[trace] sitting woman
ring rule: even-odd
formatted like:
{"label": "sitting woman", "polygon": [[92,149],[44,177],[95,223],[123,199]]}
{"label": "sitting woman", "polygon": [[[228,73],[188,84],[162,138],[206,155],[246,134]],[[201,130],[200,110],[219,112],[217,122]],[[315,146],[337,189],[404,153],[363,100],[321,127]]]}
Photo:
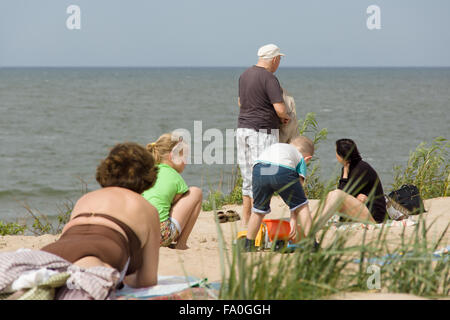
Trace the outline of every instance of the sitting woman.
{"label": "sitting woman", "polygon": [[186,163],[187,147],[182,139],[170,133],[166,133],[159,137],[157,141],[147,145],[147,149],[152,153],[158,165],[158,173],[156,181],[153,187],[147,190],[142,194],[158,211],[160,220],[161,242],[161,246],[183,250],[188,249],[187,242],[189,236],[194,226],[200,212],[202,203],[202,190],[196,187],[188,187],[186,183],[180,174],[184,169]]}
{"label": "sitting woman", "polygon": [[339,182],[338,189],[330,192],[327,196],[323,210],[323,215],[327,220],[337,211],[343,214],[345,218],[353,219],[364,222],[380,223],[384,221],[387,213],[383,189],[381,182],[376,172],[367,162],[363,161],[354,141],[350,139],[341,139],[336,141],[336,157],[339,163],[343,165]]}
{"label": "sitting woman", "polygon": [[[140,194],[155,182],[157,172],[152,155],[142,146],[134,143],[124,143],[115,146],[97,168],[96,179],[102,188],[83,195],[76,203],[71,214],[70,220],[65,226],[59,239],[55,242],[40,249],[60,257],[80,267],[87,268],[99,266],[116,269],[120,274],[120,280],[124,279],[124,283],[132,287],[145,287],[157,284],[157,275],[160,237],[158,213]],[[91,299],[85,292],[63,286],[56,294],[56,299]]]}

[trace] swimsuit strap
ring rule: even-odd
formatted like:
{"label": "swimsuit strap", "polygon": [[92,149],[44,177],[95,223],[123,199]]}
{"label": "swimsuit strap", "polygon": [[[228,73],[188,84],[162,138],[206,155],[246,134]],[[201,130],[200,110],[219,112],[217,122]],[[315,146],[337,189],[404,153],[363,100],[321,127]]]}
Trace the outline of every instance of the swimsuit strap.
{"label": "swimsuit strap", "polygon": [[97,216],[108,219],[116,224],[124,231],[127,236],[130,249],[130,263],[127,274],[133,273],[141,266],[142,262],[142,253],[141,242],[134,231],[127,225],[125,223],[114,217],[106,214],[98,213],[81,213],[74,217],[73,219],[80,217],[86,217]]}

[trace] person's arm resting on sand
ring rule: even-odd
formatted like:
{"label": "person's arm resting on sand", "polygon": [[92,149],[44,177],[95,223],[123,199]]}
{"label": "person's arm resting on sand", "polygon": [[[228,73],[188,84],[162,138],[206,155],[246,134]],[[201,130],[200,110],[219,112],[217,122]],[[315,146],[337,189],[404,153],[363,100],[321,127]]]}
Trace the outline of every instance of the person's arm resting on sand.
{"label": "person's arm resting on sand", "polygon": [[283,101],[278,103],[274,103],[273,105],[276,112],[278,116],[282,122],[284,124],[288,122],[289,122],[290,118],[287,113],[287,109]]}
{"label": "person's arm resting on sand", "polygon": [[[157,268],[158,264],[153,262],[158,261],[159,255],[159,250],[154,250],[154,248],[151,248],[156,242],[159,247],[160,239],[160,233],[152,232],[152,234],[148,234],[149,238],[155,238],[146,242],[148,243],[144,246],[143,251],[144,259],[142,267],[134,273],[129,275],[124,278],[124,283],[130,287],[136,288],[147,287],[152,286],[157,284]],[[154,269],[156,264],[156,270]]]}
{"label": "person's arm resting on sand", "polygon": [[152,286],[157,284],[157,278],[159,254],[159,250],[161,238],[159,216],[155,208],[153,207],[147,216],[147,221],[142,221],[149,226],[150,230],[149,230],[145,244],[142,249],[143,259],[142,265],[136,272],[125,277],[123,282],[127,285],[134,288],[138,288]]}

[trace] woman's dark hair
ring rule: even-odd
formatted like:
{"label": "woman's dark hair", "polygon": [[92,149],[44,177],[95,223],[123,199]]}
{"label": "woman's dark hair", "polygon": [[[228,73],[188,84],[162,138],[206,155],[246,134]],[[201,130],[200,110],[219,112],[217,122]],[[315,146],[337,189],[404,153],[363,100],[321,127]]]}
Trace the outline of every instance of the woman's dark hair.
{"label": "woman's dark hair", "polygon": [[97,182],[103,187],[120,187],[128,189],[140,194],[151,187],[155,182],[157,174],[157,167],[155,167],[155,160],[149,151],[144,147],[136,143],[130,142],[114,145],[107,157],[103,160],[97,168],[96,177]]}
{"label": "woman's dark hair", "polygon": [[350,162],[350,164],[355,164],[361,160],[363,160],[362,159],[355,142],[353,140],[349,139],[340,139],[336,141],[336,150],[337,154],[345,160]]}

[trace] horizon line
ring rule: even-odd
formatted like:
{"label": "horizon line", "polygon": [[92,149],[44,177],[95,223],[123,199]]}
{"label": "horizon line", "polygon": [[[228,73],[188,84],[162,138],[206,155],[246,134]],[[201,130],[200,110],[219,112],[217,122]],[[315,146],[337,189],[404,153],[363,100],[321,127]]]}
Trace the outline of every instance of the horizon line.
{"label": "horizon line", "polygon": [[[183,65],[165,65],[161,66],[141,65],[78,65],[74,66],[66,65],[18,65],[4,66],[0,65],[0,69],[7,68],[247,68],[252,65],[221,66],[207,65],[197,65],[193,66]],[[329,65],[305,66],[299,65],[301,66],[280,66],[279,69],[288,68],[450,68],[450,65],[407,65],[403,66],[399,65],[363,65],[359,66],[345,65]]]}

